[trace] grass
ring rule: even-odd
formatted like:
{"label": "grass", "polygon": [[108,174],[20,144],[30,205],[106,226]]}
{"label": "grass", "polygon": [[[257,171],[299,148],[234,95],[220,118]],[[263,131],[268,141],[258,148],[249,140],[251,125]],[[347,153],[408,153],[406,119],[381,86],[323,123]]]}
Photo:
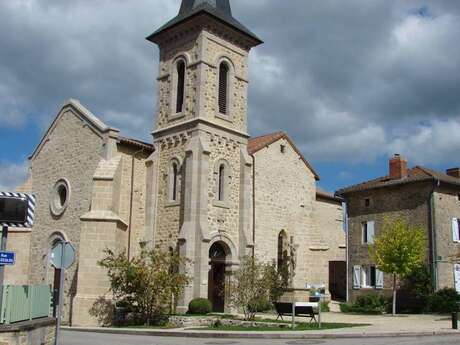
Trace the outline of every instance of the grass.
{"label": "grass", "polygon": [[[271,326],[250,327],[238,326],[219,326],[217,327],[195,328],[191,330],[204,330],[219,331],[250,332],[278,332],[293,331],[291,328],[283,328]],[[322,327],[320,329],[318,324],[298,323],[294,331],[308,331],[322,330],[344,328],[358,327],[365,326],[369,326],[369,324],[358,324],[336,323],[322,323]]]}

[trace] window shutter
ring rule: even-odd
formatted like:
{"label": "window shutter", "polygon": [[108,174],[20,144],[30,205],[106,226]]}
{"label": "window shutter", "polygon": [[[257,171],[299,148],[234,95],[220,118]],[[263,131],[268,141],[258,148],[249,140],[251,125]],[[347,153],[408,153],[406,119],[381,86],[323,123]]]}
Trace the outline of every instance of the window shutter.
{"label": "window shutter", "polygon": [[353,267],[353,289],[360,289],[361,287],[361,266],[357,266],[359,265]]}
{"label": "window shutter", "polygon": [[374,243],[375,227],[375,223],[374,221],[370,221],[367,226],[368,232],[368,243],[372,244]]}
{"label": "window shutter", "polygon": [[384,277],[383,272],[377,269],[376,270],[376,289],[383,289],[384,285]]}
{"label": "window shutter", "polygon": [[457,218],[453,218],[452,221],[452,225],[453,241],[456,242],[460,242],[459,229],[458,219]]}
{"label": "window shutter", "polygon": [[219,112],[222,114],[227,114],[227,110],[228,88],[228,74],[229,70],[226,64],[227,63],[221,63],[219,70],[219,102],[218,100],[219,106]]}
{"label": "window shutter", "polygon": [[460,264],[455,264],[454,267],[454,272],[455,288],[458,293],[460,293]]}

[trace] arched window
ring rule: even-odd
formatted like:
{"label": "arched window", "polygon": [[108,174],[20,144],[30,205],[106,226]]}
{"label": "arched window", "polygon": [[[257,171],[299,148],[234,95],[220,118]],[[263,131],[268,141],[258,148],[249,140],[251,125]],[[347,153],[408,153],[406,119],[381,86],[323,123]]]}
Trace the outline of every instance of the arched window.
{"label": "arched window", "polygon": [[222,114],[228,114],[228,88],[229,72],[229,68],[227,63],[226,62],[222,62],[219,67],[219,91],[218,98],[219,112]]}
{"label": "arched window", "polygon": [[220,201],[224,201],[225,197],[225,168],[224,164],[221,164],[219,168],[218,183],[218,200]]}
{"label": "arched window", "polygon": [[177,191],[178,185],[178,166],[176,162],[173,162],[172,167],[172,184],[171,189],[172,187],[171,194],[171,200],[173,201],[177,201],[177,195],[178,189]]}
{"label": "arched window", "polygon": [[185,93],[185,72],[186,66],[184,61],[183,60],[179,60],[176,65],[177,71],[177,84],[176,113],[181,113],[183,110],[184,99]]}
{"label": "arched window", "polygon": [[277,262],[278,270],[282,269],[287,263],[288,254],[287,245],[288,245],[287,240],[287,235],[285,231],[284,230],[279,233],[278,240],[278,249]]}

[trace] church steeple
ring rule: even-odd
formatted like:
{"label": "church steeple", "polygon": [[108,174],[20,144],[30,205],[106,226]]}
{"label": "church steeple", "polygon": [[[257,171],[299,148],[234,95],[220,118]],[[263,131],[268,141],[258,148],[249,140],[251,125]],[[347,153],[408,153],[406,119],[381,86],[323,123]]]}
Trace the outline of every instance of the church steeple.
{"label": "church steeple", "polygon": [[223,23],[238,31],[248,37],[253,43],[253,47],[264,42],[237,20],[233,17],[230,2],[230,0],[183,0],[178,15],[147,38],[150,41],[156,43],[160,35],[168,30],[201,14],[206,14],[211,16]]}

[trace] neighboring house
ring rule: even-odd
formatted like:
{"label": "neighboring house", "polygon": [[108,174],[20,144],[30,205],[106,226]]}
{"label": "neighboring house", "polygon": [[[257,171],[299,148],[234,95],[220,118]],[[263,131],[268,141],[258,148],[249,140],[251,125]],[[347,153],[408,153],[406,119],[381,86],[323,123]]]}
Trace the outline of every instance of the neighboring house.
{"label": "neighboring house", "polygon": [[232,17],[229,1],[183,0],[179,15],[147,39],[160,46],[160,59],[157,115],[152,144],[121,136],[119,131],[106,125],[77,101],[71,100],[64,105],[30,159],[30,176],[22,191],[36,193],[38,205],[34,230],[18,234],[22,240],[21,271],[30,273],[20,282],[11,270],[8,277],[17,283],[57,283],[60,273],[49,265],[49,252],[58,239],[70,240],[77,249],[77,263],[67,272],[65,288],[65,322],[82,326],[95,324],[96,320],[89,315],[89,309],[100,296],[110,298],[107,273],[96,263],[104,257],[104,250],[125,251],[130,258],[138,252],[140,243],[167,251],[175,250],[192,261],[191,274],[193,279],[179,302],[179,311],[186,311],[189,301],[196,297],[210,298],[215,311],[229,310],[228,300],[219,290],[226,284],[244,256],[255,254],[260,261],[282,263],[290,246],[295,248],[297,268],[293,287],[305,289],[308,284],[325,284],[338,299],[344,296],[345,234],[342,228],[342,200],[316,189],[317,174],[286,134],[278,133],[251,139],[247,133],[248,56],[250,49],[263,42]]}
{"label": "neighboring house", "polygon": [[454,259],[460,248],[459,220],[460,216],[460,168],[450,169],[445,173],[437,172],[425,167],[417,166],[409,169],[406,160],[399,155],[395,155],[389,162],[389,174],[374,180],[352,186],[340,190],[336,193],[346,200],[348,211],[348,288],[349,300],[353,301],[360,295],[375,291],[380,294],[390,294],[393,285],[391,276],[379,271],[369,257],[368,248],[381,230],[385,219],[393,219],[400,217],[425,229],[428,240],[426,262],[431,269],[433,284],[436,290],[445,287],[456,288],[460,293],[460,260]]}

